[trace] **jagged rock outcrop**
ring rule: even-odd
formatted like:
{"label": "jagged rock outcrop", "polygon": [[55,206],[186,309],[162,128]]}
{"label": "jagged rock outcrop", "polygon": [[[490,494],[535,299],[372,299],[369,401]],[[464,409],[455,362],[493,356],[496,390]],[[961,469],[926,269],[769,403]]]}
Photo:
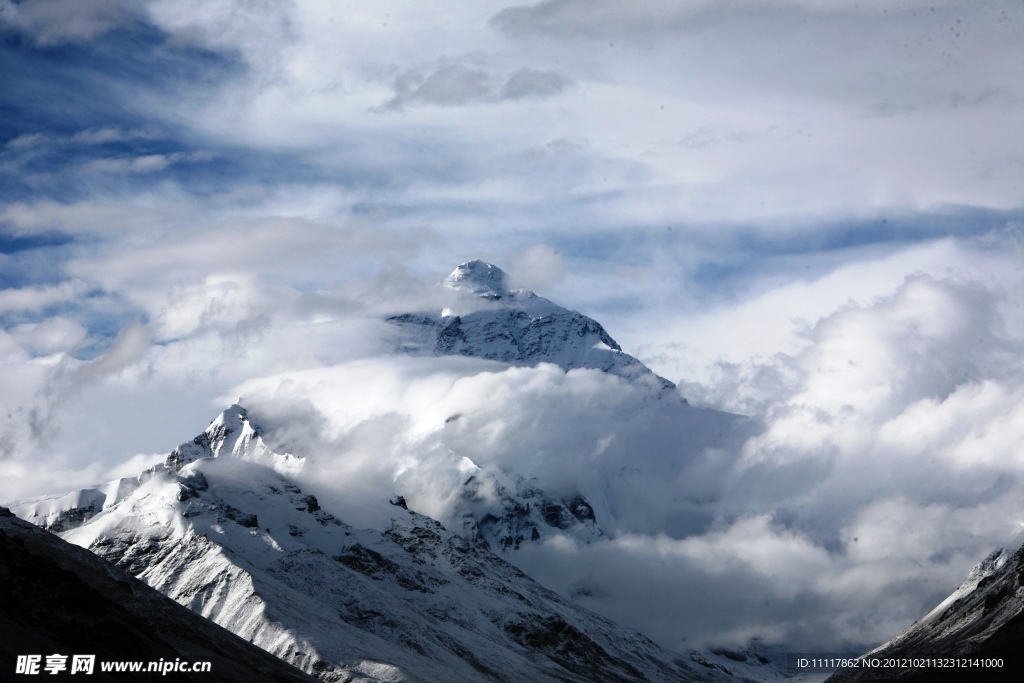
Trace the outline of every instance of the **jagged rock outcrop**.
{"label": "jagged rock outcrop", "polygon": [[459,508],[462,513],[462,535],[481,546],[497,552],[518,550],[522,544],[541,541],[557,533],[570,536],[585,543],[605,536],[598,524],[593,508],[583,496],[577,494],[561,497],[548,495],[539,486],[520,477],[513,483],[509,477],[499,477],[492,471],[481,470],[464,482]]}

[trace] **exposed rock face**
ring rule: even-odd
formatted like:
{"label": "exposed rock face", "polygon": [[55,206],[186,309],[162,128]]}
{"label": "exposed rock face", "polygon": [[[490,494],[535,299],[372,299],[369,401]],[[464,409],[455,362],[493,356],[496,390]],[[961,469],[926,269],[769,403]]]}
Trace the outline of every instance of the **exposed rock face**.
{"label": "exposed rock face", "polygon": [[[462,514],[463,536],[494,552],[518,550],[523,543],[540,541],[559,531],[583,542],[589,542],[605,536],[598,526],[593,508],[583,497],[577,494],[563,498],[549,496],[537,486],[519,477],[513,485],[509,482],[502,483],[493,473],[483,471],[465,481],[460,504]],[[487,495],[482,495],[482,490],[486,490]]]}

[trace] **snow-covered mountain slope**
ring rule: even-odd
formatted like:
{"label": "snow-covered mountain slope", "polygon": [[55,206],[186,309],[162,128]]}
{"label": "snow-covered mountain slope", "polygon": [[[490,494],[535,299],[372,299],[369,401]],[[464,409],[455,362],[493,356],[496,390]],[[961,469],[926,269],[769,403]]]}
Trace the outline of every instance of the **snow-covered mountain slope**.
{"label": "snow-covered mountain slope", "polygon": [[[648,639],[574,605],[546,589],[497,556],[394,501],[391,527],[384,531],[354,529],[321,508],[316,498],[303,493],[282,471],[298,460],[272,453],[243,409],[234,405],[201,435],[171,452],[165,464],[154,467],[131,482],[123,481],[87,492],[11,504],[18,515],[62,531],[62,536],[122,567],[175,600],[322,680],[408,681],[736,681],[728,667],[696,655],[687,658],[662,649]],[[93,508],[87,515],[80,510],[87,500]]]}
{"label": "snow-covered mountain slope", "polygon": [[[0,661],[5,672],[12,675],[18,655],[66,655],[96,655],[94,671],[86,680],[128,681],[129,675],[102,673],[101,662],[122,661],[154,662],[163,661],[211,662],[210,672],[173,672],[172,680],[217,683],[249,683],[253,681],[314,682],[312,677],[261,650],[219,626],[191,612],[120,569],[89,552],[16,517],[8,510],[0,507]],[[132,674],[130,680],[170,680],[162,673]]]}
{"label": "snow-covered mountain slope", "polygon": [[[267,466],[282,474],[293,475],[302,468],[302,459],[289,454],[279,454],[272,451],[264,441],[261,428],[250,421],[244,408],[235,403],[213,420],[207,429],[193,439],[178,446],[166,457],[165,466],[176,473],[186,464],[199,460],[226,455]],[[14,511],[19,517],[56,533],[74,528],[102,511],[112,508],[129,496],[153,475],[152,469],[137,476],[118,479],[99,487],[23,500],[11,504]]]}
{"label": "snow-covered mountain slope", "polygon": [[665,391],[673,390],[676,385],[654,373],[636,358],[624,352],[598,322],[582,314],[562,307],[525,289],[509,289],[504,271],[494,265],[476,260],[458,266],[442,283],[453,301],[438,315],[430,313],[410,313],[390,317],[389,321],[399,326],[403,332],[398,347],[405,352],[473,356],[517,365],[556,364],[564,370],[579,368],[599,369]]}
{"label": "snow-covered mountain slope", "polygon": [[973,666],[900,668],[892,669],[864,668],[841,671],[828,679],[829,683],[852,683],[858,681],[892,680],[909,681],[1024,681],[1024,551],[1023,547],[1012,554],[1005,550],[997,550],[973,568],[963,583],[947,598],[902,634],[863,656],[871,659],[941,658],[946,659],[963,658],[970,661],[1001,659],[1004,666],[983,668]]}

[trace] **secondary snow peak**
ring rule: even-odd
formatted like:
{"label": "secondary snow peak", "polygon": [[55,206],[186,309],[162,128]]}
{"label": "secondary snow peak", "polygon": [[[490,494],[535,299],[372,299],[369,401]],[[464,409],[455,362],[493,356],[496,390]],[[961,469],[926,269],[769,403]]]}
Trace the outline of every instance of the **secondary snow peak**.
{"label": "secondary snow peak", "polygon": [[243,406],[235,403],[222,412],[205,430],[191,441],[181,444],[166,457],[165,466],[176,473],[185,465],[199,459],[229,456],[257,462],[271,467],[281,473],[293,473],[302,467],[302,459],[289,454],[279,454],[272,451],[264,441],[262,429],[251,419]]}

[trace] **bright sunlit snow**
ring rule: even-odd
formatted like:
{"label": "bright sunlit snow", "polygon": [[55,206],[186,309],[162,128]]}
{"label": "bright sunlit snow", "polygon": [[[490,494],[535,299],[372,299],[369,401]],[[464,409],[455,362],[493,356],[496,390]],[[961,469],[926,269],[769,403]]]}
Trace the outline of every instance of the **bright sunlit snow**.
{"label": "bright sunlit snow", "polygon": [[672,650],[757,643],[807,651],[860,650],[889,640],[940,602],[994,549],[1019,547],[1024,526],[1024,210],[1021,179],[1024,171],[1024,8],[1017,2],[630,2],[551,0],[529,5],[384,2],[343,8],[335,3],[0,0],[3,71],[0,126],[0,501],[25,501],[39,521],[71,508],[102,510],[161,485],[136,478],[239,400],[264,427],[267,451],[247,450],[249,462],[294,479],[348,525],[380,529],[392,519],[394,495],[455,533],[511,544],[498,552],[566,599],[636,629]]}

